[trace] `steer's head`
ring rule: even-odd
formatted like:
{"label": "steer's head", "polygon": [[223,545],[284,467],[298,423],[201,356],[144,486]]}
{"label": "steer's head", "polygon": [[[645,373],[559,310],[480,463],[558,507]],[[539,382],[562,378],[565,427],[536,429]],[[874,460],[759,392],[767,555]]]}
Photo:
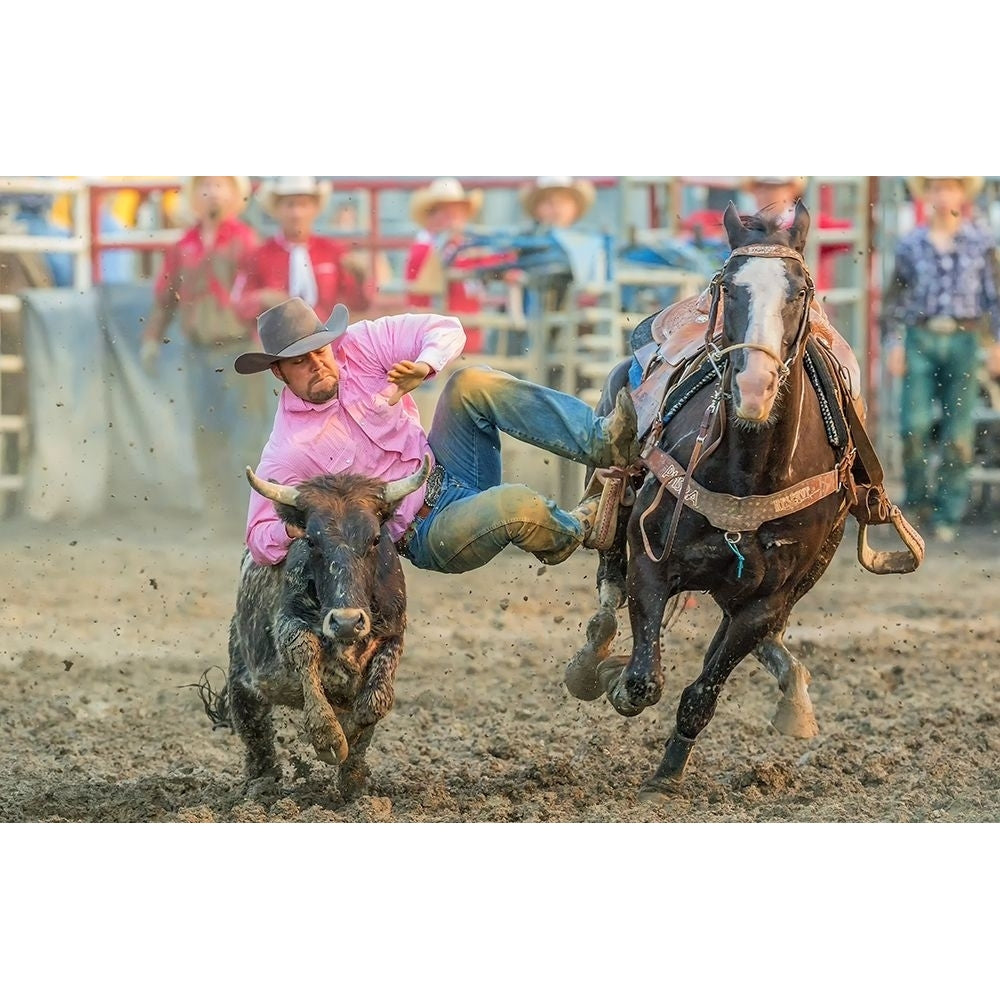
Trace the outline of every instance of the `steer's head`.
{"label": "steer's head", "polygon": [[292,545],[286,564],[286,590],[295,606],[289,610],[318,625],[318,631],[339,643],[351,643],[365,638],[372,632],[373,618],[386,615],[388,602],[402,605],[404,594],[399,558],[385,524],[401,500],[421,487],[430,472],[430,461],[426,458],[421,469],[402,480],[386,482],[349,474],[317,477],[297,486],[283,486],[261,480],[247,467],[247,477],[254,490],[273,501],[281,520],[303,531],[303,537]]}

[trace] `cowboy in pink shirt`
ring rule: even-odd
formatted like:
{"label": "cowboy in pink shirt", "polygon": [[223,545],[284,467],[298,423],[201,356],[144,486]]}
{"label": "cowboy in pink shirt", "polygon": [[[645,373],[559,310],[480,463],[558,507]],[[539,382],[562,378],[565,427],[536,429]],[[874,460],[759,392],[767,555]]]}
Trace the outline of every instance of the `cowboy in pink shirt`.
{"label": "cowboy in pink shirt", "polygon": [[[501,483],[500,431],[554,453],[596,467],[629,465],[637,457],[636,418],[629,394],[624,391],[610,416],[599,418],[579,399],[484,366],[460,369],[445,384],[429,434],[425,435],[409,392],[460,355],[466,339],[458,319],[430,314],[392,316],[348,325],[348,309],[338,303],[325,326],[302,299],[289,299],[257,317],[263,351],[238,356],[234,369],[244,376],[269,370],[284,383],[273,428],[256,471],[259,478],[293,486],[316,476],[349,472],[390,481],[410,476],[429,455],[434,467],[424,486],[404,499],[387,525],[398,550],[416,566],[443,572],[463,572],[486,564],[511,542],[549,565],[563,561],[592,534],[599,497],[590,498],[569,512],[526,486]],[[281,563],[299,530],[280,521],[271,501],[251,493],[246,543],[254,561],[264,565]]]}

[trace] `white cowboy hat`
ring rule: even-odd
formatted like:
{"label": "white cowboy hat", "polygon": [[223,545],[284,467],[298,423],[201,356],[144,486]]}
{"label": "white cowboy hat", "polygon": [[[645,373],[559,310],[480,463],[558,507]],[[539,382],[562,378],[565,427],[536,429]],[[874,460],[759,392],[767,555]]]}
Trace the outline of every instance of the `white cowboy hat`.
{"label": "white cowboy hat", "polygon": [[806,190],[807,178],[803,176],[756,176],[754,177],[743,177],[742,182],[742,189],[748,191],[757,186],[772,186],[776,187],[789,185],[793,187],[796,197],[800,196]]}
{"label": "white cowboy hat", "polygon": [[554,190],[562,190],[573,196],[577,203],[578,213],[576,218],[582,217],[592,206],[596,198],[596,190],[590,181],[561,176],[538,177],[535,184],[522,190],[521,195],[521,203],[526,213],[534,218],[537,201],[544,193]]}
{"label": "white cowboy hat", "polygon": [[426,187],[416,190],[411,198],[410,213],[412,220],[422,227],[426,225],[427,216],[435,206],[443,204],[467,204],[471,218],[475,218],[481,209],[484,195],[481,189],[466,191],[456,178],[438,178]]}
{"label": "white cowboy hat", "polygon": [[[906,178],[906,184],[913,198],[919,200],[924,198],[928,181],[936,179],[947,179],[942,176],[928,177],[912,177]],[[966,198],[971,201],[979,194],[985,183],[985,177],[954,177],[953,179],[960,181],[964,187]]]}
{"label": "white cowboy hat", "polygon": [[314,177],[304,176],[275,177],[261,183],[257,196],[261,204],[270,215],[274,216],[276,201],[279,197],[295,195],[310,195],[317,198],[320,214],[324,211],[333,190],[332,185],[327,181],[319,181]]}
{"label": "white cowboy hat", "polygon": [[[185,179],[180,193],[182,212],[191,219],[195,219],[196,214],[194,208],[194,189],[201,176],[192,176]],[[252,187],[249,177],[239,176],[231,176],[232,180],[238,196],[238,206],[234,214],[238,215],[243,211],[252,193]]]}

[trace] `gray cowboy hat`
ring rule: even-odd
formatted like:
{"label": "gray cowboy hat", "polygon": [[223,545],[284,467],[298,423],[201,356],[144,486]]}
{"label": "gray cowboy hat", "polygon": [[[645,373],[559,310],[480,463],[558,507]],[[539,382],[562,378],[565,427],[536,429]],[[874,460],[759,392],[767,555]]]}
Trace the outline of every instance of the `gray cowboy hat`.
{"label": "gray cowboy hat", "polygon": [[244,353],[235,359],[234,368],[237,373],[247,375],[265,371],[274,363],[283,359],[302,356],[330,344],[344,333],[349,323],[349,310],[342,304],[336,305],[326,324],[322,323],[312,308],[302,298],[294,297],[267,310],[257,318],[257,328],[263,351]]}

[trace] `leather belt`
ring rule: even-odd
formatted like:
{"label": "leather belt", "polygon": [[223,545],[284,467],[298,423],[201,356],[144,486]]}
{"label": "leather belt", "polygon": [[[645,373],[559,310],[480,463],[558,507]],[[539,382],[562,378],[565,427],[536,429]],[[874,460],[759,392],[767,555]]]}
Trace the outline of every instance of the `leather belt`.
{"label": "leather belt", "polygon": [[406,531],[396,544],[397,551],[401,554],[407,555],[408,544],[412,539],[416,531],[417,526],[428,516],[439,500],[444,486],[444,467],[437,463],[427,478],[424,498],[424,502],[421,507],[416,513],[413,521]]}
{"label": "leather belt", "polygon": [[935,316],[927,319],[923,324],[926,329],[936,334],[951,334],[961,331],[974,331],[981,320],[977,317],[964,319],[947,316]]}

